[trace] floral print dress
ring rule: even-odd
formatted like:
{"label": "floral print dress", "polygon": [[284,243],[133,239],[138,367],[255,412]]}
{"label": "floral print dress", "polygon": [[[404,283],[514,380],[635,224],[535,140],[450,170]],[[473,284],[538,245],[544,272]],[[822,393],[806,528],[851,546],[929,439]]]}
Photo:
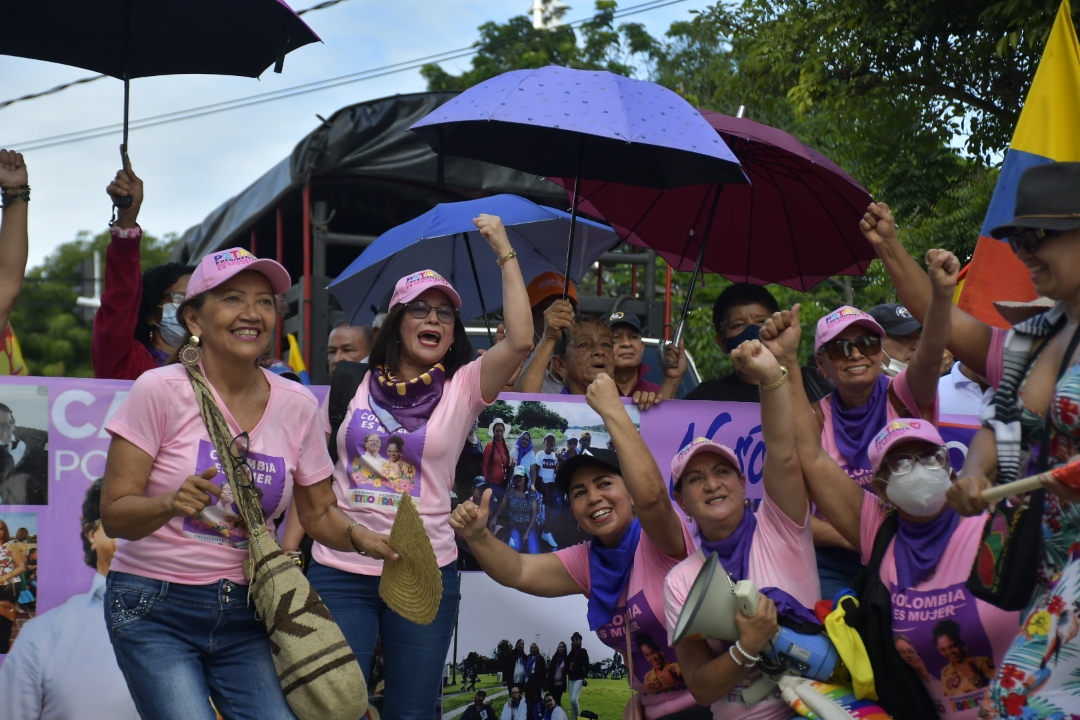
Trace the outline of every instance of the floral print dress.
{"label": "floral print dress", "polygon": [[[1047,492],[1043,515],[1043,554],[1039,568],[1040,584],[1022,622],[1018,635],[1002,660],[1001,667],[987,694],[981,716],[989,718],[1021,718],[1025,720],[1080,720],[1080,507]],[[1080,365],[1074,364],[1057,383],[1052,408],[1051,467],[1060,466],[1080,452]],[[1025,436],[1038,423],[1023,422]]]}

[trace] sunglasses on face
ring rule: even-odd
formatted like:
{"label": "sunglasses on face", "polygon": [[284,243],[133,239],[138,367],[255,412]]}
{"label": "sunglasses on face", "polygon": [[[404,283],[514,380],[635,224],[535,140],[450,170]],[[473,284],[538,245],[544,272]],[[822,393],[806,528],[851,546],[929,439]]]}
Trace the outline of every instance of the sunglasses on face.
{"label": "sunglasses on face", "polygon": [[852,341],[845,338],[839,338],[828,341],[821,346],[819,353],[825,353],[832,361],[839,361],[851,357],[854,349],[858,349],[863,356],[875,355],[881,351],[881,339],[878,335],[868,334],[856,338]]}
{"label": "sunglasses on face", "polygon": [[1027,228],[1019,231],[1010,235],[1006,238],[1010,246],[1014,253],[1019,254],[1022,249],[1029,254],[1036,254],[1042,241],[1049,239],[1061,234],[1061,231],[1049,231],[1039,228]]}
{"label": "sunglasses on face", "polygon": [[435,310],[438,321],[445,324],[452,324],[456,317],[456,311],[450,306],[443,306],[433,307],[422,301],[409,302],[406,307],[406,311],[412,318],[420,320],[428,318],[432,309]]}
{"label": "sunglasses on face", "polygon": [[890,479],[905,475],[911,472],[917,463],[929,469],[949,468],[949,458],[948,449],[941,445],[918,454],[908,453],[895,453],[886,457],[885,465],[890,472]]}

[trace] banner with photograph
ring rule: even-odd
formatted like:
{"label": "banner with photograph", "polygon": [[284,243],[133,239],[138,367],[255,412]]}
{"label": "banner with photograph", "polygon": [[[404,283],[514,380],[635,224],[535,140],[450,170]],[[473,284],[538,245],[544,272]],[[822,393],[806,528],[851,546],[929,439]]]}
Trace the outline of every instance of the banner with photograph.
{"label": "banner with photograph", "polygon": [[[5,377],[0,380],[0,519],[27,566],[18,584],[19,612],[10,634],[13,638],[26,620],[89,590],[95,571],[85,563],[81,514],[85,494],[93,480],[103,475],[110,438],[103,428],[127,396],[131,382],[69,378]],[[500,536],[522,552],[549,552],[587,539],[577,528],[566,502],[553,488],[554,471],[572,448],[607,446],[609,438],[599,417],[587,405],[583,397],[506,394],[484,411],[459,463],[454,491],[455,503],[472,496],[481,478],[483,488],[501,485],[500,506],[491,508]],[[699,436],[710,437],[733,448],[748,479],[748,496],[760,500],[764,450],[757,404],[669,401],[644,412],[628,408],[665,476],[671,459],[682,445]],[[958,467],[977,424],[976,418],[944,417],[942,429]],[[524,469],[528,502],[505,497],[519,465]],[[467,551],[458,565],[464,570],[477,569]],[[312,390],[321,401],[328,388],[313,386]],[[497,423],[502,425],[500,442],[493,442]],[[462,604],[462,613],[485,612]],[[0,638],[0,661],[8,647]],[[537,518],[532,522],[532,503],[535,498]],[[532,624],[542,623],[544,614],[537,614]]]}

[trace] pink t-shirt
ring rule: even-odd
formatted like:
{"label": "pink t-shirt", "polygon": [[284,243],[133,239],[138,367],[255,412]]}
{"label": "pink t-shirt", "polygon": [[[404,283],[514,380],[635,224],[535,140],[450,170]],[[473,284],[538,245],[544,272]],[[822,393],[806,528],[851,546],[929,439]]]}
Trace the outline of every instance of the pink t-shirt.
{"label": "pink t-shirt", "polygon": [[[686,686],[674,652],[667,641],[668,631],[664,624],[664,577],[680,561],[663,553],[651,541],[642,531],[626,587],[618,602],[612,621],[596,631],[598,638],[606,645],[627,656],[627,619],[629,615],[629,642],[632,652],[634,690],[640,694],[646,717],[651,720],[696,705],[695,701]],[[581,543],[554,553],[588,598],[590,591],[589,543]],[[666,662],[664,668],[658,671],[645,657],[637,641],[643,638],[638,633],[647,634],[661,651]],[[692,551],[697,541],[679,514],[687,550]]]}
{"label": "pink t-shirt", "polygon": [[[844,471],[864,489],[870,489],[874,475],[870,469],[852,467],[847,459],[837,447],[834,432],[831,400],[828,396],[822,399],[820,406],[824,422],[822,430],[822,446]],[[890,380],[889,386],[891,390],[910,413],[904,417],[922,419],[921,413],[909,388],[907,380],[907,368]],[[887,422],[891,422],[901,416],[890,398],[887,407]],[[929,420],[936,426],[938,422],[938,402],[935,396],[933,413]]]}
{"label": "pink t-shirt", "polygon": [[[751,546],[749,562],[749,576],[759,588],[776,587],[787,592],[811,610],[820,598],[820,591],[809,512],[801,525],[796,524],[776,506],[766,493],[756,514],[757,524]],[[742,694],[761,674],[756,668],[741,679],[726,698],[712,704],[713,718],[728,720],[776,720],[799,717],[781,698],[779,691],[749,707],[742,701]],[[680,563],[668,574],[665,584],[665,610],[669,641],[693,584],[706,559],[700,549]],[[706,640],[715,655],[727,652],[731,643],[718,640]]]}
{"label": "pink t-shirt", "polygon": [[986,369],[986,378],[995,390],[999,387],[1004,375],[1003,356],[1005,343],[1009,330],[994,327],[992,331],[990,346],[988,353]]}
{"label": "pink t-shirt", "polygon": [[[973,597],[965,585],[979,546],[986,516],[978,515],[960,520],[932,576],[911,588],[898,588],[893,540],[884,554],[879,577],[892,593],[893,635],[901,655],[921,676],[943,720],[976,720],[978,708],[1002,658],[1019,629],[1019,613],[1004,611]],[[867,493],[863,503],[860,534],[863,563],[868,562],[877,532],[886,517],[884,505],[877,496]]]}
{"label": "pink t-shirt", "polygon": [[[149,497],[175,492],[188,476],[199,475],[207,468],[220,465],[185,368],[178,363],[145,372],[135,381],[127,398],[105,428],[111,435],[124,438],[154,458],[144,495]],[[137,541],[119,542],[111,569],[165,581],[194,585],[211,584],[223,579],[246,585],[242,564],[247,557],[248,534],[241,521],[224,473],[220,472],[212,480],[225,490],[223,497],[202,512],[202,519],[174,518],[150,535]],[[292,498],[292,482],[307,486],[330,477],[332,469],[316,400],[308,389],[264,369],[271,393],[260,422],[250,431],[247,461],[253,473],[267,520],[280,516]],[[240,427],[215,391],[215,397],[233,435],[240,435]]]}
{"label": "pink t-shirt", "polygon": [[[448,522],[451,506],[450,497],[457,461],[475,420],[486,405],[481,394],[481,362],[479,358],[461,367],[444,385],[442,397],[426,424],[411,433],[404,428],[388,429],[371,409],[369,394],[370,373],[360,385],[341,424],[337,438],[338,461],[334,469],[334,485],[339,507],[352,518],[374,532],[389,535],[401,494],[408,491],[417,506],[440,567],[456,561],[457,549],[453,531]],[[383,562],[351,552],[340,552],[315,543],[312,556],[321,564],[344,571],[365,575],[381,575]],[[371,472],[372,465],[380,472]]]}

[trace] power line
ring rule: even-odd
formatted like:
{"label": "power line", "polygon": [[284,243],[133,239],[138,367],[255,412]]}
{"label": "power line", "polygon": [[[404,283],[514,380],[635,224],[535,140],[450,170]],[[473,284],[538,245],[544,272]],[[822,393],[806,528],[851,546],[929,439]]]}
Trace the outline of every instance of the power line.
{"label": "power line", "polygon": [[[550,31],[540,30],[520,37],[511,38],[501,43],[482,46],[473,45],[424,57],[336,77],[208,105],[195,107],[131,121],[130,130],[144,129],[280,100],[386,76],[418,68],[434,62],[444,62],[469,57],[485,49],[490,50]],[[26,152],[69,144],[111,135],[121,128],[121,124],[113,124],[9,145]],[[615,13],[613,17],[619,19],[681,3],[687,0],[652,0]],[[594,20],[595,15],[566,24],[562,27],[579,26]],[[326,0],[335,3],[345,0]]]}
{"label": "power line", "polygon": [[[25,95],[20,97],[0,102],[0,109],[4,108],[16,103],[43,97],[63,91],[71,87],[96,81],[109,76],[103,74],[86,77],[62,84],[54,87],[48,90]],[[296,12],[299,17],[307,13],[332,7],[347,0],[326,0],[326,1]]]}

